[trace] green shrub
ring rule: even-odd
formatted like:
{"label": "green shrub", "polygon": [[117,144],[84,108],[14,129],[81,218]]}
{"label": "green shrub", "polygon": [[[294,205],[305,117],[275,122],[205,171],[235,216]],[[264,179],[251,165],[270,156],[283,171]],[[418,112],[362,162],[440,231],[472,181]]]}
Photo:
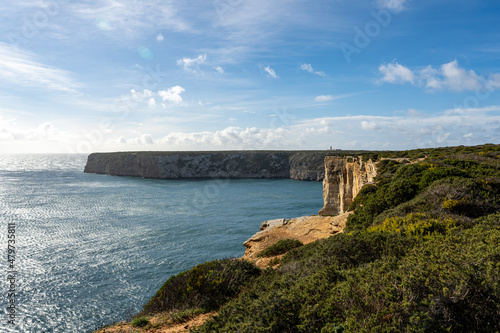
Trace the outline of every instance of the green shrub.
{"label": "green shrub", "polygon": [[136,327],[143,327],[149,324],[149,318],[145,316],[139,316],[132,320],[132,321],[130,324],[131,326]]}
{"label": "green shrub", "polygon": [[476,219],[477,227],[497,228],[500,229],[500,212],[497,212],[492,214]]}
{"label": "green shrub", "polygon": [[365,184],[360,191],[354,199],[351,205],[349,206],[348,211],[352,211],[356,209],[357,207],[362,206],[369,196],[377,191],[377,186],[376,186],[372,184]]}
{"label": "green shrub", "polygon": [[440,167],[438,168],[432,168],[424,171],[421,178],[419,182],[419,186],[421,189],[425,189],[435,181],[446,178],[457,177],[470,177],[466,172],[455,167]]}
{"label": "green shrub", "polygon": [[457,225],[456,221],[450,218],[444,219],[434,219],[423,213],[412,213],[404,217],[395,217],[386,219],[382,224],[374,226],[368,228],[368,232],[383,232],[403,234],[406,236],[418,238],[432,236],[438,234],[444,234],[449,232]]}
{"label": "green shrub", "polygon": [[457,209],[457,207],[460,207],[461,203],[461,202],[457,200],[447,199],[442,203],[442,208],[445,210],[449,211],[453,211]]}
{"label": "green shrub", "polygon": [[246,261],[230,259],[207,262],[199,265],[189,270],[169,278],[156,294],[145,306],[142,313],[147,314],[162,312],[168,310],[201,309],[208,311],[216,309],[241,290],[245,283],[249,281],[254,277],[260,274],[260,270],[254,265]]}
{"label": "green shrub", "polygon": [[303,243],[296,239],[282,239],[284,240],[280,240],[276,243],[268,247],[256,256],[259,257],[270,257],[286,253],[287,252],[292,249],[299,247],[303,245]]}

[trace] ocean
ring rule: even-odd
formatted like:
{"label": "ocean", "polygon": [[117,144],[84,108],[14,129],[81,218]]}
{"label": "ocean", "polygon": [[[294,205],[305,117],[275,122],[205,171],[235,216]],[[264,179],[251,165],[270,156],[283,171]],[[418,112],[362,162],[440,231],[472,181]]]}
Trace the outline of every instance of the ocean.
{"label": "ocean", "polygon": [[0,274],[0,332],[90,332],[103,325],[127,319],[139,311],[169,277],[205,261],[242,256],[244,252],[243,242],[259,230],[261,223],[267,220],[316,214],[322,208],[322,183],[288,180],[240,180],[218,179],[192,180],[160,180],[90,174],[83,173],[86,156],[76,155],[36,155],[9,155],[0,157]]}

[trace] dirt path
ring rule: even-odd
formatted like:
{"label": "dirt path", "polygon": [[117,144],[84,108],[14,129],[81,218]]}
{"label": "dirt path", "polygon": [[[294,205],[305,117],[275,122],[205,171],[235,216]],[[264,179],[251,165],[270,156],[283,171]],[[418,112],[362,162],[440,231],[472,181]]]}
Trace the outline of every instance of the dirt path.
{"label": "dirt path", "polygon": [[162,313],[149,318],[150,324],[142,328],[130,326],[130,323],[119,323],[109,327],[98,330],[94,333],[140,333],[144,332],[159,333],[172,333],[189,332],[190,329],[203,325],[207,320],[216,315],[216,311],[208,313],[200,314],[188,320],[181,323],[172,323],[171,317],[169,313]]}

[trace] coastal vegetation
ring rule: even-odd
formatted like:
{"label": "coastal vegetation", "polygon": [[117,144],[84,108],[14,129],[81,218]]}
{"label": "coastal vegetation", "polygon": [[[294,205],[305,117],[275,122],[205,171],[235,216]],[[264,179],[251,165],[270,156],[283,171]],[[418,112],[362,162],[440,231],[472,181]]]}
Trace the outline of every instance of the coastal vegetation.
{"label": "coastal vegetation", "polygon": [[453,147],[395,152],[366,153],[378,161],[378,176],[375,183],[365,186],[354,200],[344,233],[303,245],[284,241],[262,252],[262,256],[286,253],[275,268],[260,269],[248,262],[232,259],[219,260],[202,264],[169,279],[149,302],[139,316],[146,316],[165,311],[218,311],[217,315],[193,331],[198,332],[500,332],[500,145],[487,144],[473,147]]}
{"label": "coastal vegetation", "polygon": [[151,314],[172,310],[179,310],[200,309],[203,311],[208,312],[218,308],[236,294],[244,284],[260,274],[260,270],[250,262],[233,259],[225,259],[208,262],[198,265],[191,269],[169,278],[157,292],[155,296],[145,305],[142,315]]}

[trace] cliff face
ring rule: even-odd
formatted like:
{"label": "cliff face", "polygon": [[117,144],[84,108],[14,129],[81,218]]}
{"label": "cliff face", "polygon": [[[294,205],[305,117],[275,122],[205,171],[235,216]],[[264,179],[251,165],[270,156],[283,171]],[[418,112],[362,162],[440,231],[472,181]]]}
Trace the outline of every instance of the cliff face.
{"label": "cliff face", "polygon": [[162,152],[112,153],[96,153],[89,155],[84,172],[124,176],[131,176],[149,178],[175,179],[184,178],[288,178],[300,180],[308,180],[319,181],[324,178],[324,165],[323,161],[328,152],[324,151],[240,151],[234,152],[227,151],[223,152]]}
{"label": "cliff face", "polygon": [[320,210],[319,215],[337,215],[346,212],[354,199],[364,185],[373,181],[377,174],[375,163],[370,160],[365,162],[360,158],[350,158],[331,156],[327,156],[324,161],[325,169],[325,177],[323,181],[323,189],[324,207]]}

